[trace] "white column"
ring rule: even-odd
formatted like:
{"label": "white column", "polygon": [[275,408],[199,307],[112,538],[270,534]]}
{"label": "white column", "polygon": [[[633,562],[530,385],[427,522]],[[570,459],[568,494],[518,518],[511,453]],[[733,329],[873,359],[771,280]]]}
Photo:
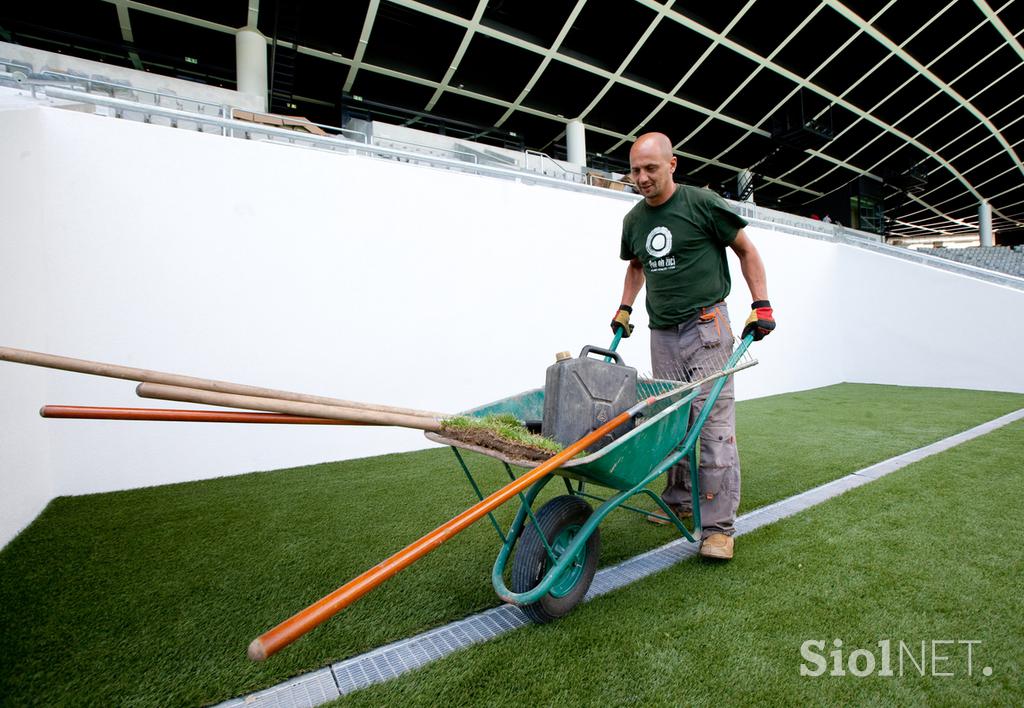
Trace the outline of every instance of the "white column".
{"label": "white column", "polygon": [[990,247],[994,246],[994,238],[992,228],[992,214],[991,205],[986,201],[981,201],[979,205],[978,217],[979,225],[980,245],[984,247]]}
{"label": "white column", "polygon": [[568,123],[566,131],[567,151],[567,159],[571,163],[585,167],[586,161],[585,126],[580,120],[573,120]]}
{"label": "white column", "polygon": [[267,110],[268,77],[266,39],[257,29],[250,27],[243,27],[236,32],[236,64],[237,90],[241,93],[252,94],[262,99],[263,111]]}

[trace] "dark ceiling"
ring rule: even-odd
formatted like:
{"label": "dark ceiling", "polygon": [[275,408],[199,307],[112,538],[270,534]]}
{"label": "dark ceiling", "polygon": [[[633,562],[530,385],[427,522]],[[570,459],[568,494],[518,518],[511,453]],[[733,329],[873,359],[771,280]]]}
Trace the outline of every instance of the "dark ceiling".
{"label": "dark ceiling", "polygon": [[979,201],[991,203],[997,239],[1018,240],[1024,233],[1024,166],[1018,153],[1024,138],[1024,2],[878,0],[737,0],[658,2],[651,0],[346,0],[219,0],[82,0],[62,3],[7,3],[0,11],[0,40],[234,88],[235,30],[254,19],[267,38],[273,78],[273,108],[337,126],[354,107],[380,117],[386,104],[426,128],[435,117],[496,129],[490,137],[521,140],[524,147],[563,157],[566,121],[578,118],[586,125],[591,164],[619,169],[627,163],[630,140],[649,129],[666,132],[677,145],[677,179],[735,193],[737,172],[752,168],[758,204],[803,214],[826,213],[849,224],[851,203],[883,203],[888,235],[923,236],[977,232]]}

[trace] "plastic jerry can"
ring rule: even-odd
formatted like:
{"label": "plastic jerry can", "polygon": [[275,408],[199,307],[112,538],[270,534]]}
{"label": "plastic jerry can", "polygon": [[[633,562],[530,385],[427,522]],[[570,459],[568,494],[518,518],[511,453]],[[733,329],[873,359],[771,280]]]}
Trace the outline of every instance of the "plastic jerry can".
{"label": "plastic jerry can", "polygon": [[[542,427],[542,434],[564,445],[573,443],[637,403],[637,370],[625,365],[621,356],[611,350],[589,345],[583,348],[578,358],[573,358],[566,353],[560,354],[557,361],[546,370]],[[587,448],[588,454],[598,450],[632,429],[633,421],[629,420]],[[603,357],[612,358],[612,362],[604,362]],[[600,355],[601,359],[591,358],[592,354]]]}

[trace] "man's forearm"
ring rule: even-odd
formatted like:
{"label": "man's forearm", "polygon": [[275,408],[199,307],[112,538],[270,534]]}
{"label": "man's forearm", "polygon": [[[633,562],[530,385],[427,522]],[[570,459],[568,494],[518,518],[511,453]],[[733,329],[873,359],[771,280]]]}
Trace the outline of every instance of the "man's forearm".
{"label": "man's forearm", "polygon": [[632,307],[638,294],[645,282],[645,278],[642,266],[635,261],[631,261],[626,271],[622,296],[621,303]]}
{"label": "man's forearm", "polygon": [[742,273],[747,284],[753,301],[768,300],[766,272],[763,262],[758,251],[743,229],[740,229],[732,245],[734,251],[739,259]]}
{"label": "man's forearm", "polygon": [[768,296],[766,275],[764,265],[757,251],[753,250],[740,258],[741,271],[747,284],[749,290],[753,301],[757,301],[768,300]]}

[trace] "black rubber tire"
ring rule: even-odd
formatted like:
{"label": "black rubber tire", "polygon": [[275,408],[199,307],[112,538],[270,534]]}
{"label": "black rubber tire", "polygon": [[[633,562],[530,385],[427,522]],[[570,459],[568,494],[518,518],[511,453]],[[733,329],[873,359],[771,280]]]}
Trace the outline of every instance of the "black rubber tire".
{"label": "black rubber tire", "polygon": [[[521,607],[533,623],[543,624],[568,614],[584,597],[592,581],[597,568],[600,551],[600,530],[596,528],[584,546],[582,571],[571,589],[559,598],[549,593],[536,602]],[[535,525],[528,518],[516,547],[511,574],[511,590],[520,594],[537,586],[549,566],[549,560],[547,552]],[[550,545],[567,527],[582,525],[593,512],[589,504],[581,498],[571,495],[562,495],[549,501],[536,512],[537,521]]]}

